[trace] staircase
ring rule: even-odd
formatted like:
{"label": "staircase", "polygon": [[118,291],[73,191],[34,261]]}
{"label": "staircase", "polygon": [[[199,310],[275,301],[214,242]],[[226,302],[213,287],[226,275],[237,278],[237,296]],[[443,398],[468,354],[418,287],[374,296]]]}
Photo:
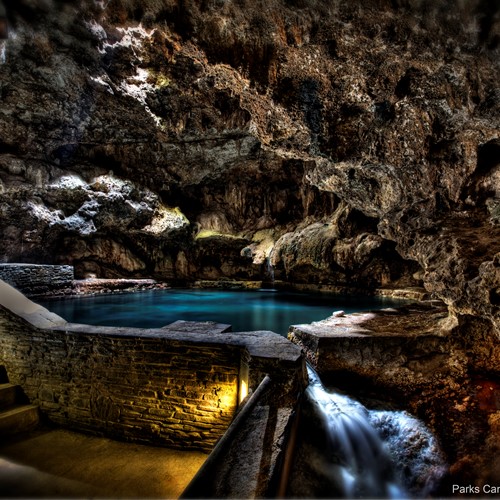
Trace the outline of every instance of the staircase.
{"label": "staircase", "polygon": [[10,436],[15,434],[32,430],[38,425],[39,420],[38,407],[29,403],[20,386],[9,383],[6,371],[4,367],[0,365],[0,436]]}

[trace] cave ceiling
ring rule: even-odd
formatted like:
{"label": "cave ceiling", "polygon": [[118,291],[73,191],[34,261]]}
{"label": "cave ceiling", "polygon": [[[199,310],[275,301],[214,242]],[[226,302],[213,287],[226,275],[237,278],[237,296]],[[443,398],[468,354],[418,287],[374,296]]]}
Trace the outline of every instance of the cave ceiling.
{"label": "cave ceiling", "polygon": [[15,1],[4,0],[0,13],[0,209],[0,259],[5,262],[73,263],[78,277],[154,277],[160,279],[258,279],[265,259],[272,261],[278,277],[288,282],[336,284],[369,288],[419,286],[446,303],[453,314],[485,316],[499,332],[500,278],[500,100],[499,75],[500,25],[497,1],[440,2],[372,0],[367,2],[208,0]]}

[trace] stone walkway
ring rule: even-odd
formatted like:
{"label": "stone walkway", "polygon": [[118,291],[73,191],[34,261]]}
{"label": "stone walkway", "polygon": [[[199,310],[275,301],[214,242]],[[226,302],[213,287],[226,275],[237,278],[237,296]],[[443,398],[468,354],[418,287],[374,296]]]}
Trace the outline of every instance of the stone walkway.
{"label": "stone walkway", "polygon": [[173,450],[136,444],[118,442],[105,438],[89,436],[66,430],[40,430],[8,443],[0,443],[0,497],[11,498],[178,498],[184,489],[208,456],[204,453]]}

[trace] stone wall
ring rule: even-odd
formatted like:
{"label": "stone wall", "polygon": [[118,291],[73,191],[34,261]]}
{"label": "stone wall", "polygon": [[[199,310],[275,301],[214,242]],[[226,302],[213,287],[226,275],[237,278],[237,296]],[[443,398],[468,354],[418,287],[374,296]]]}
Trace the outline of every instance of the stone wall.
{"label": "stone wall", "polygon": [[33,296],[72,288],[72,283],[74,279],[74,271],[72,266],[64,265],[44,265],[17,263],[2,263],[0,266],[0,279],[13,286],[20,291],[29,296]]}
{"label": "stone wall", "polygon": [[174,448],[210,450],[227,429],[244,394],[241,388],[255,389],[262,373],[269,373],[273,380],[274,404],[295,404],[297,393],[303,386],[304,361],[299,348],[277,334],[266,332],[227,333],[220,331],[187,330],[177,323],[161,329],[133,329],[71,324],[29,300],[11,287],[0,281],[0,365],[4,365],[11,382],[20,385],[32,403],[39,405],[42,415],[59,425],[122,439],[168,446]]}
{"label": "stone wall", "polygon": [[227,345],[213,345],[209,341],[195,344],[185,339],[170,339],[130,332],[103,332],[93,327],[85,327],[85,331],[74,331],[70,325],[60,329],[30,329],[24,321],[2,310],[0,316],[2,324],[8,323],[10,327],[1,329],[2,340],[0,358],[5,365],[11,382],[21,385],[32,403],[39,405],[42,413],[55,423],[79,429],[104,433],[108,436],[161,444],[186,449],[210,449],[228,426],[237,407],[238,385],[240,366],[245,360],[244,348]]}

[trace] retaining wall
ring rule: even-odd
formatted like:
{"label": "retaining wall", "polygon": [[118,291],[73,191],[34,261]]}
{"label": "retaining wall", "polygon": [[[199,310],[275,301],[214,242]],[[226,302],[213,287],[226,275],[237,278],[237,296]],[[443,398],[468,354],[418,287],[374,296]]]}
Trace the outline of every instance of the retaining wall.
{"label": "retaining wall", "polygon": [[122,439],[160,444],[175,448],[210,450],[227,428],[237,409],[243,386],[248,384],[252,390],[265,372],[270,374],[274,381],[273,404],[293,404],[304,385],[304,362],[300,349],[279,335],[269,332],[225,333],[176,330],[176,324],[162,329],[130,329],[71,324],[30,301],[4,283],[0,282],[0,364],[5,365],[10,381],[21,386],[32,403],[38,404],[43,415],[57,424]]}
{"label": "retaining wall", "polygon": [[0,279],[9,284],[28,296],[34,296],[49,293],[56,290],[59,291],[72,288],[72,283],[74,279],[74,270],[72,266],[66,265],[47,265],[16,263],[2,263],[0,266]]}
{"label": "retaining wall", "polygon": [[237,405],[240,365],[245,359],[246,351],[236,346],[212,345],[208,342],[193,343],[183,339],[158,338],[138,333],[103,332],[99,328],[87,327],[82,331],[73,331],[71,324],[62,329],[29,329],[25,323],[1,311],[0,321],[9,323],[8,331],[3,330],[0,354],[12,382],[20,384],[32,403],[39,405],[42,413],[55,423],[84,430],[96,431],[114,437],[150,442],[186,449],[210,449],[229,425]]}

